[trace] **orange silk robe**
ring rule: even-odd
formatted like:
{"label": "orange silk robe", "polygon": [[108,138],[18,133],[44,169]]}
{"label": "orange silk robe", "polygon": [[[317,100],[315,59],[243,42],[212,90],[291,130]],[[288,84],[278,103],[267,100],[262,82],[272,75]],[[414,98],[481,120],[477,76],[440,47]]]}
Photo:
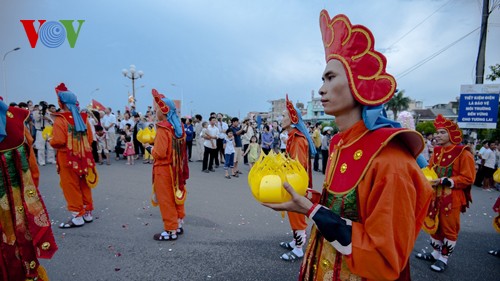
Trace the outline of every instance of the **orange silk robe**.
{"label": "orange silk robe", "polygon": [[[93,202],[91,190],[85,177],[77,174],[72,166],[69,162],[70,145],[68,142],[71,136],[68,136],[68,129],[71,121],[68,121],[71,115],[68,111],[63,113],[55,114],[55,119],[53,127],[53,134],[49,144],[57,151],[56,158],[58,169],[60,176],[60,185],[67,203],[67,207],[69,211],[76,213],[80,216],[84,214],[87,211],[93,211]],[[87,120],[86,115],[82,115],[83,119],[86,123],[87,129],[87,142],[84,149],[91,149],[90,145],[93,141],[93,137],[90,123]],[[93,158],[89,158],[87,162],[90,162],[88,167],[95,170],[95,164]],[[87,153],[90,151],[80,152],[78,153]]]}
{"label": "orange silk robe", "polygon": [[439,185],[434,188],[434,196],[429,209],[429,217],[435,217],[437,214],[439,222],[435,234],[431,235],[434,239],[441,240],[445,238],[453,241],[457,240],[460,227],[460,211],[465,212],[465,210],[471,200],[470,193],[470,189],[475,179],[475,165],[474,158],[468,146],[453,145],[446,147],[434,147],[434,153],[430,160],[429,167],[435,169],[439,177],[445,177],[450,178],[453,182],[454,186],[450,188]]}
{"label": "orange silk robe", "polygon": [[[159,205],[164,225],[164,229],[172,231],[178,229],[178,219],[182,219],[186,216],[183,201],[185,198],[185,181],[188,176],[187,160],[186,156],[185,135],[184,131],[180,139],[176,139],[172,125],[166,121],[162,121],[157,124],[157,128],[154,148],[151,153],[154,159],[153,172],[153,190],[154,194],[153,203]],[[176,198],[179,193],[178,189],[184,190],[184,195]],[[181,143],[181,145],[176,145],[176,143]]]}
{"label": "orange silk robe", "polygon": [[[312,186],[312,182],[311,167],[309,153],[308,142],[306,138],[298,129],[294,128],[288,134],[287,146],[286,149],[289,156],[293,159],[297,159],[301,164],[307,172],[309,176],[309,188],[313,187]],[[291,212],[287,212],[290,224],[292,230],[305,230],[307,226],[306,216],[298,213]]]}
{"label": "orange silk robe", "polygon": [[[340,217],[352,220],[351,253],[344,256],[334,248],[331,243],[322,237],[314,224],[311,237],[301,270],[301,280],[395,280],[409,273],[407,268],[410,255],[426,214],[432,193],[431,187],[414,159],[419,152],[414,152],[414,156],[400,139],[389,137],[387,142],[383,141],[378,142],[366,143],[358,140],[368,131],[363,122],[359,121],[351,128],[341,133],[339,143],[331,143],[325,182],[321,204],[326,205],[325,195],[331,194],[342,196],[355,191],[354,204],[356,211],[355,219],[346,214]],[[346,190],[338,190],[339,183],[334,176],[330,184],[327,176],[343,171],[343,180],[353,182],[354,186]],[[377,149],[366,166],[356,166],[360,157],[366,157],[367,145]],[[353,147],[356,153],[352,150],[343,156],[350,161],[347,165],[341,160],[341,153]]]}

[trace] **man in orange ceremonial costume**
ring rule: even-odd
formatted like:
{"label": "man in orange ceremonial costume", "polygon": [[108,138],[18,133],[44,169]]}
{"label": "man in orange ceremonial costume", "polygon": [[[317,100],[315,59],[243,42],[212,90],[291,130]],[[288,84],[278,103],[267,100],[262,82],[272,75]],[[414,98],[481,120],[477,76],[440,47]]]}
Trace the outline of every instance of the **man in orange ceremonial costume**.
{"label": "man in orange ceremonial costume", "polygon": [[[317,154],[314,143],[309,134],[307,128],[302,119],[301,113],[292,104],[287,95],[286,98],[286,109],[282,121],[282,128],[288,131],[288,137],[286,149],[287,154],[293,159],[297,159],[308,173],[309,177],[309,183],[308,187],[312,188],[311,164],[310,157]],[[290,251],[282,255],[281,259],[288,261],[293,261],[299,258],[302,258],[304,254],[302,249],[306,240],[306,232],[307,224],[305,215],[293,212],[288,212],[288,216],[293,235],[293,240],[290,242],[281,242],[280,246]]]}
{"label": "man in orange ceremonial costume", "polygon": [[72,215],[71,219],[66,222],[59,225],[60,228],[69,228],[82,226],[93,221],[92,213],[93,207],[92,193],[91,189],[97,185],[98,179],[93,156],[91,144],[93,140],[91,126],[87,119],[87,114],[79,112],[78,102],[75,94],[69,91],[63,83],[55,88],[61,112],[53,114],[55,118],[52,137],[50,141],[50,145],[57,150],[56,159],[58,172],[60,176],[60,185],[67,203],[67,207]]}
{"label": "man in orange ceremonial costume", "polygon": [[437,133],[436,139],[439,146],[435,146],[428,168],[434,169],[439,178],[433,182],[434,192],[434,196],[429,207],[428,214],[424,222],[424,230],[431,234],[431,245],[433,249],[432,253],[417,253],[416,258],[434,262],[430,269],[439,272],[443,272],[446,268],[449,257],[454,250],[460,228],[460,212],[464,212],[472,200],[470,190],[475,178],[475,165],[474,158],[468,146],[460,145],[462,141],[462,133],[457,124],[439,114],[434,122]]}
{"label": "man in orange ceremonial costume", "polygon": [[289,202],[278,204],[263,204],[276,210],[287,210],[306,214],[314,223],[300,273],[299,280],[410,280],[409,258],[430,202],[432,189],[415,161],[425,145],[419,132],[398,128],[401,124],[387,119],[383,114],[383,104],[393,97],[396,87],[395,79],[385,71],[386,58],[374,49],[374,37],[365,26],[351,24],[346,15],[337,15],[332,20],[325,9],[320,15],[320,23],[327,65],[323,74],[323,84],[319,91],[321,101],[326,113],[334,116],[340,131],[331,141],[323,192],[319,204],[297,194],[288,184],[284,185],[293,198]]}
{"label": "man in orange ceremonial costume", "polygon": [[57,246],[51,229],[50,220],[40,193],[38,189],[39,179],[39,172],[32,146],[33,140],[24,123],[29,117],[29,111],[15,107],[8,107],[0,96],[0,238],[0,281],[48,280],[44,268],[40,265],[38,258],[50,259],[57,250]]}
{"label": "man in orange ceremonial costume", "polygon": [[156,112],[158,120],[154,147],[149,144],[145,144],[145,148],[154,157],[153,174],[153,193],[152,204],[155,206],[159,205],[164,225],[164,231],[153,236],[154,240],[163,241],[176,240],[178,235],[183,234],[183,220],[185,216],[184,204],[186,197],[186,191],[185,187],[186,181],[189,177],[189,173],[186,144],[186,135],[182,124],[177,114],[174,102],[153,89],[152,92]]}

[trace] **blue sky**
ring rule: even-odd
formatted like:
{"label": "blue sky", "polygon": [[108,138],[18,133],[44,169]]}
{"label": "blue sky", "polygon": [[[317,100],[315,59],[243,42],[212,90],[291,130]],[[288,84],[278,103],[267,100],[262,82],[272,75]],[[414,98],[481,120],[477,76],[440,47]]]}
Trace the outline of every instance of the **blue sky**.
{"label": "blue sky", "polygon": [[[482,0],[449,0],[311,1],[258,0],[252,1],[151,1],[53,1],[3,0],[0,5],[0,56],[18,46],[21,50],[8,54],[1,70],[7,81],[7,101],[43,100],[56,103],[54,88],[59,82],[65,82],[69,89],[77,94],[81,104],[86,104],[93,98],[114,109],[125,107],[132,83],[120,73],[132,63],[146,74],[135,83],[138,109],[143,112],[151,102],[151,88],[155,88],[170,98],[183,100],[183,114],[200,113],[205,116],[212,111],[243,117],[250,111],[266,111],[271,107],[267,100],[284,98],[286,92],[293,101],[308,102],[312,90],[317,91],[321,85],[321,76],[325,63],[318,20],[321,9],[326,8],[332,16],[339,13],[347,14],[354,24],[363,24],[371,29],[376,39],[375,48],[384,52],[388,60],[388,72],[396,76],[473,30],[480,26]],[[478,30],[418,69],[397,80],[399,89],[405,89],[407,95],[428,105],[446,102],[458,96],[461,84],[473,84],[479,36]],[[21,19],[56,21],[64,19],[85,20],[74,49],[66,41],[58,48],[48,48],[39,42],[35,48],[31,48],[22,24]],[[491,13],[487,47],[486,66],[500,62],[500,10]],[[430,18],[396,43],[395,42],[431,14]],[[2,78],[1,96],[5,96]]]}

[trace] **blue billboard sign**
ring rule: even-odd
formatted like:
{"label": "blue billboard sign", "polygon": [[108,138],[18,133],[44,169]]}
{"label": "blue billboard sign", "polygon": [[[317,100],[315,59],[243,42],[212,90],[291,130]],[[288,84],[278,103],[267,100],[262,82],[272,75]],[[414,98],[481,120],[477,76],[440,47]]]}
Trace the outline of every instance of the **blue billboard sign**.
{"label": "blue billboard sign", "polygon": [[[486,89],[490,91],[486,91],[485,92],[484,85],[465,85],[469,87],[462,86],[462,89],[460,97],[458,117],[457,122],[460,128],[492,129],[495,129],[497,125],[499,102],[499,92],[494,93],[490,92],[494,89]],[[493,85],[496,86],[500,86],[500,85]]]}

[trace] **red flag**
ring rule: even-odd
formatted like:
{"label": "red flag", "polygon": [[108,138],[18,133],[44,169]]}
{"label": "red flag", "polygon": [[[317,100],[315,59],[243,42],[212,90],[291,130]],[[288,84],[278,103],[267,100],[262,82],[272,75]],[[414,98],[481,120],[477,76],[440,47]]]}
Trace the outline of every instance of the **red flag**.
{"label": "red flag", "polygon": [[105,111],[106,107],[94,99],[92,99],[92,109],[94,109],[100,111]]}

